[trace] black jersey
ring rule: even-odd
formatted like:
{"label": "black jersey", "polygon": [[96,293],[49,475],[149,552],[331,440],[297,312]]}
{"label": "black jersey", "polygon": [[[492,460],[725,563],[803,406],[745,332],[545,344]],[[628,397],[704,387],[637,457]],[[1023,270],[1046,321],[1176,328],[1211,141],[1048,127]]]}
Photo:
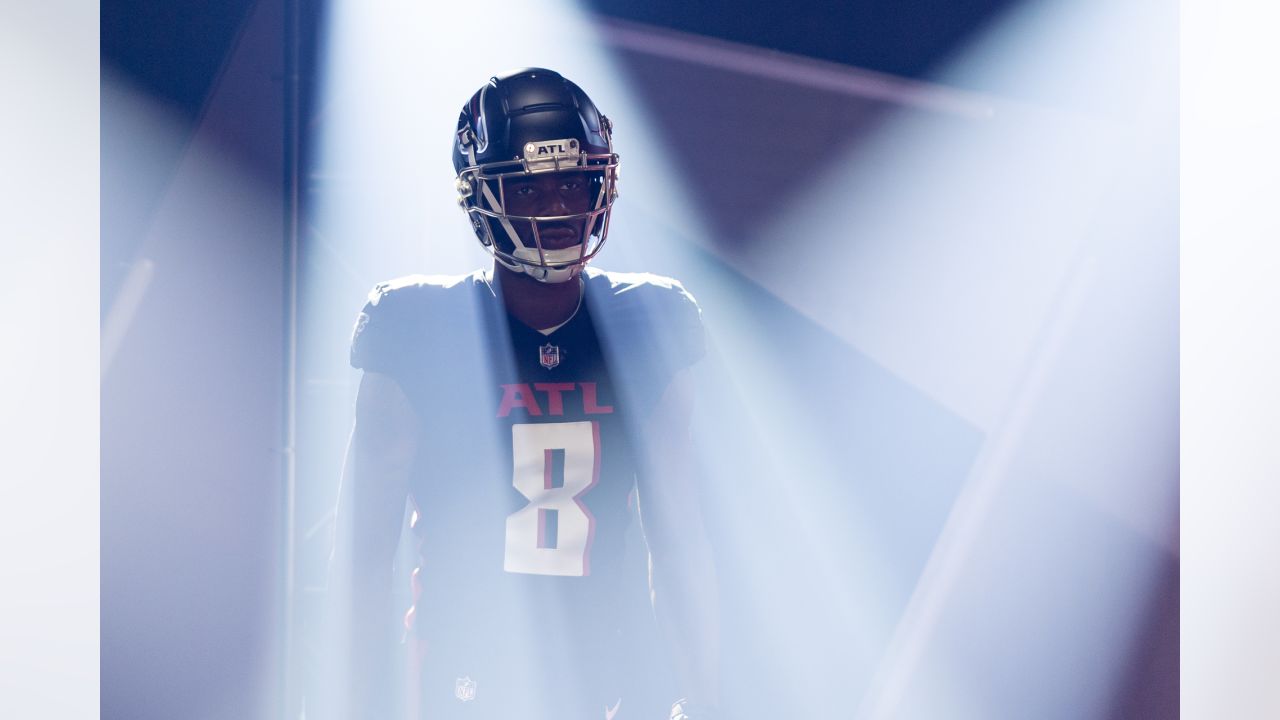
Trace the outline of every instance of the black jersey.
{"label": "black jersey", "polygon": [[359,319],[352,347],[353,366],[394,376],[422,420],[423,433],[411,487],[421,559],[415,577],[414,635],[425,647],[420,659],[423,714],[434,718],[573,717],[574,708],[594,708],[592,717],[625,692],[619,673],[637,633],[651,633],[645,586],[644,552],[636,549],[634,486],[644,421],[673,375],[701,357],[702,340],[698,306],[677,282],[651,275],[609,273],[591,269],[585,275],[583,302],[569,322],[548,334],[529,328],[505,312],[497,285],[483,272],[460,277],[412,277],[376,286]]}

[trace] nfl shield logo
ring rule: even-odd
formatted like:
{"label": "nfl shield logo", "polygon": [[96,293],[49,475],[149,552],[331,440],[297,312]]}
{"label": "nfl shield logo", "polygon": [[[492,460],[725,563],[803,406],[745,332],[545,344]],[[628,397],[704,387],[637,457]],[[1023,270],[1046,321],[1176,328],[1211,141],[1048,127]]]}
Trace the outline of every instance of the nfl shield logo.
{"label": "nfl shield logo", "polygon": [[549,343],[539,347],[540,364],[545,368],[552,369],[560,364],[560,348]]}
{"label": "nfl shield logo", "polygon": [[476,693],[477,683],[468,677],[456,678],[455,695],[461,701],[465,702],[475,699]]}

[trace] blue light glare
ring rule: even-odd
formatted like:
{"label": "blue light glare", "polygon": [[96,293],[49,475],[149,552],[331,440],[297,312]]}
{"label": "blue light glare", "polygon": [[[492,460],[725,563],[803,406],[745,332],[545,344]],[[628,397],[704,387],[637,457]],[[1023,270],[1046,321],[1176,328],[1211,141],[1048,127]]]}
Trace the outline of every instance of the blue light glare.
{"label": "blue light glare", "polygon": [[[634,97],[586,19],[570,4],[528,2],[490,19],[485,35],[529,40],[487,44],[479,76],[456,59],[475,55],[469,13],[337,2],[330,21],[305,274],[303,475],[320,479],[300,507],[302,527],[322,520],[335,489],[356,374],[345,365],[350,324],[369,286],[398,274],[466,272],[487,262],[454,202],[447,151],[459,105],[490,73],[528,64],[557,68],[586,88],[615,121],[623,163],[621,197],[608,244],[596,264],[610,269],[654,271],[679,277],[701,302],[711,355],[701,369],[696,428],[707,513],[721,575],[726,705],[734,717],[1072,718],[1105,716],[1123,690],[1126,665],[1161,574],[1176,562],[1177,492],[1176,123],[1167,115],[1176,66],[1160,64],[1171,43],[1170,12],[1135,1],[1023,7],[994,27],[935,79],[974,107],[991,107],[991,114],[905,106],[821,167],[782,210],[731,249],[716,241],[682,165],[716,159],[673,157],[647,106]],[[542,43],[525,29],[550,12],[579,43]],[[477,459],[500,456],[479,435],[467,436]],[[484,367],[455,383],[488,383]]]}

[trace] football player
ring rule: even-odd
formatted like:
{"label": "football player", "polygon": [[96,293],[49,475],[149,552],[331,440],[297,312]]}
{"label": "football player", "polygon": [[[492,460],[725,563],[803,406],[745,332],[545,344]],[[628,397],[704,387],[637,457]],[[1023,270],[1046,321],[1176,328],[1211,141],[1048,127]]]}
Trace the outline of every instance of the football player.
{"label": "football player", "polygon": [[[413,649],[413,714],[422,718],[711,719],[718,709],[718,601],[714,568],[696,493],[690,435],[690,370],[704,352],[699,308],[677,280],[641,273],[609,273],[588,266],[606,241],[619,183],[612,124],[578,86],[551,70],[530,68],[490,79],[463,107],[452,144],[458,200],[479,242],[493,256],[493,268],[458,277],[412,276],[376,286],[358,318],[352,344],[352,365],[363,370],[340,499],[333,580],[349,630],[350,681],[342,717],[384,719],[392,691],[387,618],[392,606],[393,561],[408,498],[419,555],[406,637]],[[665,642],[657,664],[644,653],[655,624]],[[665,673],[678,684],[660,705],[651,701]]]}

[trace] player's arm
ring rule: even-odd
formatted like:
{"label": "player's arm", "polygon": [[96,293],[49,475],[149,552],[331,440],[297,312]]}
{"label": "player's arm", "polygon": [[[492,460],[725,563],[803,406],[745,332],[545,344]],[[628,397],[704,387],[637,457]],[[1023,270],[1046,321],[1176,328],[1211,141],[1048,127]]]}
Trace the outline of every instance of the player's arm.
{"label": "player's arm", "polygon": [[331,559],[329,586],[335,639],[340,643],[335,656],[340,659],[336,683],[347,697],[334,699],[337,707],[346,709],[337,718],[377,718],[396,685],[387,682],[389,652],[396,645],[391,635],[391,600],[393,561],[401,529],[411,470],[418,450],[419,420],[399,384],[389,375],[365,371],[356,401],[356,418],[347,453],[339,499],[334,550]]}
{"label": "player's arm", "polygon": [[665,391],[647,425],[645,458],[639,484],[642,521],[651,559],[650,579],[655,611],[684,692],[692,707],[719,708],[719,649],[718,584],[696,485],[696,472],[690,430],[693,396],[689,369],[678,372]]}

